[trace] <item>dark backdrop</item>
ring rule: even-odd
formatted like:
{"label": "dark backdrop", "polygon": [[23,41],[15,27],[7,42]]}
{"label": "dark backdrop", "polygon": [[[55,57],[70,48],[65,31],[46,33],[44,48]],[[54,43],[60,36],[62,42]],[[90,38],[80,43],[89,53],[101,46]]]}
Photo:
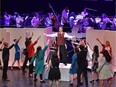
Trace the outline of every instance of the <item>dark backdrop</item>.
{"label": "dark backdrop", "polygon": [[[102,15],[100,14],[105,13],[109,15],[110,16],[115,15],[116,10],[115,7],[116,9],[115,4],[116,4],[115,0],[110,1],[100,0],[0,0],[1,2],[1,12],[2,14],[5,10],[6,11],[11,14],[15,11],[21,13],[28,13],[38,11],[43,11],[41,12],[46,13],[50,11],[51,11],[51,10],[48,5],[48,3],[52,3],[51,4],[56,12],[60,14],[61,14],[61,12],[65,6],[68,6],[70,10],[70,11],[74,11],[76,13],[80,13],[85,7],[97,10],[98,11],[94,12],[94,15]],[[88,11],[92,14],[93,14],[93,11]]]}

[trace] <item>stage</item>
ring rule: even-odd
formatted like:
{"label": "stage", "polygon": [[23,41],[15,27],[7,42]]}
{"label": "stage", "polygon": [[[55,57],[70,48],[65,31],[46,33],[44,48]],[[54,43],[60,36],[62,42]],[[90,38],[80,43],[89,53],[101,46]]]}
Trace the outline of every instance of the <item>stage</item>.
{"label": "stage", "polygon": [[[33,80],[33,78],[29,79],[28,74],[27,72],[26,75],[23,75],[21,70],[18,70],[16,67],[12,72],[12,69],[11,71],[9,67],[8,74],[8,79],[11,80],[7,82],[3,82],[1,78],[2,72],[2,70],[0,70],[0,87],[48,87],[48,81],[47,79],[45,83],[40,83],[39,76],[40,75],[37,76],[38,80],[35,84]],[[71,86],[69,85],[69,81],[60,81],[60,87],[76,87],[77,83],[77,81],[75,78],[73,86]],[[88,72],[88,79],[89,87],[100,87],[98,85],[100,84],[95,81],[94,85],[93,83],[92,85],[89,81],[91,80],[91,76],[89,75],[91,75],[89,71]],[[116,87],[116,81],[115,83],[116,79],[116,75],[115,75],[111,83],[111,87]],[[105,82],[104,85],[104,87],[108,87],[107,84],[107,82]],[[85,81],[82,86],[79,87],[85,87]],[[53,87],[55,87],[55,84],[53,84]],[[26,70],[28,70],[27,68]]]}
{"label": "stage", "polygon": [[[33,31],[34,35],[32,39],[33,43],[40,35],[41,37],[39,41],[38,42],[36,46],[35,44],[35,50],[36,48],[36,47],[40,45],[40,46],[44,47],[46,43],[47,39],[52,39],[48,37],[46,37],[45,38],[44,33],[49,33],[47,34],[54,33],[53,31],[52,33],[52,28],[50,27],[46,27],[48,28],[1,28],[0,31],[0,41],[3,37],[9,44],[9,45],[13,44],[13,39],[15,38],[19,38],[17,37],[22,36],[21,40],[19,41],[19,45],[21,49],[21,53],[23,53],[22,52],[25,47],[25,43],[24,45],[25,40],[25,36],[26,37],[32,36],[31,35]],[[94,45],[98,45],[99,46],[99,50],[103,49],[102,48],[102,47],[96,39],[97,38],[99,38],[104,44],[106,40],[110,41],[112,48],[112,66],[114,71],[116,72],[116,54],[115,56],[116,50],[116,31],[102,30],[87,30],[86,33],[78,33],[78,29],[77,28],[79,27],[75,27],[72,29],[72,33],[68,33],[69,35],[73,35],[77,37],[77,38],[86,37],[86,41],[93,47]],[[14,53],[15,49],[13,47],[10,52],[10,56],[9,65],[10,67],[14,59]],[[91,68],[91,60],[92,56],[91,58],[92,54],[90,49],[89,48],[88,55],[88,60],[89,64],[88,68],[92,69]],[[21,54],[21,65],[22,65],[22,64],[24,60],[24,55]],[[45,56],[45,61],[49,52],[49,49],[48,49]],[[17,64],[16,62],[14,66],[17,66]],[[0,56],[2,56],[1,53],[0,51]]]}

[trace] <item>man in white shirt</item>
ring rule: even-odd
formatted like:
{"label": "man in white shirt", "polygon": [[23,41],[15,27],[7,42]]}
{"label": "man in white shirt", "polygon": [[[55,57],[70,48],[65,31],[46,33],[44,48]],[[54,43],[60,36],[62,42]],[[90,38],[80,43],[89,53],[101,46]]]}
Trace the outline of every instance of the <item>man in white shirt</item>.
{"label": "man in white shirt", "polygon": [[[72,36],[68,35],[65,31],[64,33],[62,27],[59,27],[59,32],[52,34],[45,34],[45,36],[50,37],[57,37],[57,39],[56,43],[58,47],[59,51],[58,49],[59,55],[60,56],[61,56],[60,58],[62,63],[63,62],[66,66],[67,64],[67,51],[65,46],[66,42],[65,38],[70,38],[71,39],[75,36]],[[62,60],[61,58],[62,57]]]}

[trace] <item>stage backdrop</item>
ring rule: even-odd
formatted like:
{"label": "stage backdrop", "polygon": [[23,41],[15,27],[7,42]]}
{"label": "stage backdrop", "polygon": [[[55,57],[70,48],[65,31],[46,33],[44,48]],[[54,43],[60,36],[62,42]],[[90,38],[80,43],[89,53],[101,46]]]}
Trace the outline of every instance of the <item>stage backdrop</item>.
{"label": "stage backdrop", "polygon": [[100,44],[96,39],[97,38],[99,38],[101,42],[105,43],[106,40],[110,41],[110,43],[112,47],[112,67],[115,72],[116,70],[116,54],[115,56],[116,52],[116,31],[100,30],[88,30],[86,34],[86,38],[88,39],[86,39],[89,44],[93,47],[95,46],[93,45],[98,45],[99,47],[99,51],[103,50],[102,49],[102,46]]}

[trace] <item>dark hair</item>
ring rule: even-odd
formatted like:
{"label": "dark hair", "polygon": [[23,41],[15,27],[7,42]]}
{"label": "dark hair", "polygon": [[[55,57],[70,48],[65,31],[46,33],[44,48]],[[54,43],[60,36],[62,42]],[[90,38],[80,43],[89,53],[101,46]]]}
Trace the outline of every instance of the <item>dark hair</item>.
{"label": "dark hair", "polygon": [[84,45],[81,45],[79,46],[80,50],[84,50]]}
{"label": "dark hair", "polygon": [[103,55],[108,63],[109,61],[110,63],[111,59],[112,59],[107,50],[106,49],[103,53]]}
{"label": "dark hair", "polygon": [[99,57],[99,50],[97,45],[95,45],[93,50],[97,57]]}
{"label": "dark hair", "polygon": [[38,46],[36,52],[36,56],[38,56],[41,49],[41,46]]}

